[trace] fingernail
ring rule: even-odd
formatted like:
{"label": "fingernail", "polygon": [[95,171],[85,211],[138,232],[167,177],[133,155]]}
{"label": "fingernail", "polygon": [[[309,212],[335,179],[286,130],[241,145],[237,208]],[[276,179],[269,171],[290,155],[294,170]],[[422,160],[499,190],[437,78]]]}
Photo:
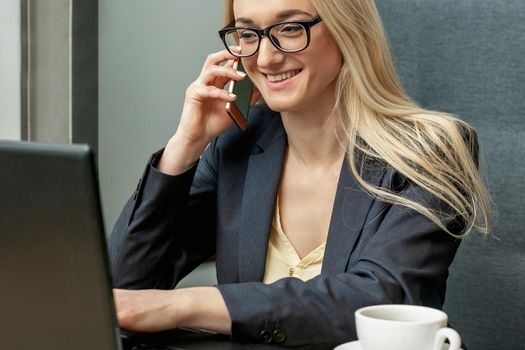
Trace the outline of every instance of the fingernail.
{"label": "fingernail", "polygon": [[229,93],[229,96],[232,98],[237,98],[237,96],[235,94],[231,93]]}
{"label": "fingernail", "polygon": [[237,71],[237,73],[236,71],[237,75],[242,76],[240,77],[245,77],[246,75],[247,74],[241,71]]}

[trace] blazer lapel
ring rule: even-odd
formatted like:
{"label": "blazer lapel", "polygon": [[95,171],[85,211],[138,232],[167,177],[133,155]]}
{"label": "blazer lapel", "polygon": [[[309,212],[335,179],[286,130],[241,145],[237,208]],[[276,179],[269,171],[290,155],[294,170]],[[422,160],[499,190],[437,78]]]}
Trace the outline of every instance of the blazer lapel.
{"label": "blazer lapel", "polygon": [[[322,274],[335,275],[344,272],[352,252],[362,230],[374,198],[371,196],[360,187],[351,173],[348,160],[344,160],[342,168],[336,194],[329,230],[323,263]],[[369,167],[365,169],[363,176],[369,183],[375,186],[378,186],[384,174],[384,168],[380,167]]]}
{"label": "blazer lapel", "polygon": [[262,281],[264,275],[269,234],[271,226],[280,179],[286,141],[286,137],[280,117],[277,113],[273,119],[267,131],[258,142],[259,152],[250,156],[245,180],[239,237],[239,274],[240,282]]}
{"label": "blazer lapel", "polygon": [[[267,131],[258,142],[258,151],[250,156],[245,180],[239,237],[239,276],[240,282],[261,282],[264,276],[269,236],[280,179],[286,143],[286,137],[280,116],[276,113]],[[347,159],[342,166],[331,219],[322,269],[323,274],[334,275],[344,272],[352,251],[359,237],[374,199],[359,186],[351,173]],[[377,186],[383,177],[386,168],[379,166],[365,167],[363,176],[371,184]]]}

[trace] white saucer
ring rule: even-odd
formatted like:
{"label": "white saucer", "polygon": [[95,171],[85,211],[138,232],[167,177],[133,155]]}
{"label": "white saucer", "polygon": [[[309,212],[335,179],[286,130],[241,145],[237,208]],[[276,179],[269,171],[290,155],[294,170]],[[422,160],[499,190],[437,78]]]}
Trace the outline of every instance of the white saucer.
{"label": "white saucer", "polygon": [[[350,342],[339,345],[332,350],[362,350],[362,348],[359,341],[354,341]],[[448,344],[444,344],[442,348],[442,350],[448,350],[449,346]]]}

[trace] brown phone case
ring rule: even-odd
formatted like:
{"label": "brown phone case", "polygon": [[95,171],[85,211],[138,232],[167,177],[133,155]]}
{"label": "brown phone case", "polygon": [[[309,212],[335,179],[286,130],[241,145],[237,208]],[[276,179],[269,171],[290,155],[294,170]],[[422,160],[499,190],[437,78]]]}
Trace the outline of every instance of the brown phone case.
{"label": "brown phone case", "polygon": [[[226,111],[230,117],[239,129],[243,131],[247,129],[247,121],[238,107],[235,102],[227,102],[225,107]],[[235,87],[237,83],[234,79],[229,82],[228,91],[230,93],[234,93]],[[233,63],[233,69],[238,69],[240,64],[239,59]]]}
{"label": "brown phone case", "polygon": [[[246,130],[247,123],[245,119],[235,104],[233,103],[228,102],[226,105],[226,111],[231,118],[237,126],[238,128],[242,130]],[[232,82],[230,84],[233,86]]]}

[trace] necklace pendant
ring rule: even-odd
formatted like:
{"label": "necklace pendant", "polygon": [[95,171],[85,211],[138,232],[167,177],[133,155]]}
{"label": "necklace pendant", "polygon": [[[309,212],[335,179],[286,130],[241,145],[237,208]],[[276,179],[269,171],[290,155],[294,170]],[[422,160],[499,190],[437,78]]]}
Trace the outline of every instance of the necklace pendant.
{"label": "necklace pendant", "polygon": [[294,271],[294,267],[290,267],[289,270],[289,276],[292,277],[293,277]]}

